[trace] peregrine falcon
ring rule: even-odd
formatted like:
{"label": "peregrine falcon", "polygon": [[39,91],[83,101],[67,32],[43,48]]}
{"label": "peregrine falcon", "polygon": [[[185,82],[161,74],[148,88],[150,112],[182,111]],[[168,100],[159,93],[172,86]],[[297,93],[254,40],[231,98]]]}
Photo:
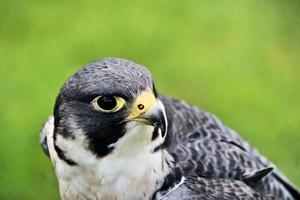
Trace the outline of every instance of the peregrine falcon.
{"label": "peregrine falcon", "polygon": [[161,95],[155,89],[151,74],[145,67],[128,60],[117,58],[105,58],[93,62],[82,68],[67,80],[60,90],[55,103],[53,114],[44,125],[40,138],[43,149],[50,158],[54,166],[59,185],[60,195],[63,200],[143,200],[200,200],[266,199],[300,199],[300,194],[284,175],[274,168],[273,164],[252,147],[234,131],[226,126],[213,114],[188,104],[183,101]]}

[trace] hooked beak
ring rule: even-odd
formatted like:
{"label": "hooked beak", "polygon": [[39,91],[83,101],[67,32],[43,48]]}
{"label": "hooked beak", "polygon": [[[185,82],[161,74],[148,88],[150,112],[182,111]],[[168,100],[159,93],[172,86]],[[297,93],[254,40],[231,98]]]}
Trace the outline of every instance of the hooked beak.
{"label": "hooked beak", "polygon": [[155,127],[161,128],[160,129],[162,133],[162,137],[164,137],[166,133],[166,122],[165,117],[163,111],[159,108],[154,108],[151,113],[143,115],[131,120],[135,121],[148,125]]}
{"label": "hooked beak", "polygon": [[131,114],[127,117],[126,121],[135,121],[144,124],[149,125],[154,127],[158,127],[161,131],[162,137],[166,136],[167,126],[166,116],[164,111],[164,107],[160,100],[156,99],[152,92],[143,92],[137,99],[133,105],[133,110]]}

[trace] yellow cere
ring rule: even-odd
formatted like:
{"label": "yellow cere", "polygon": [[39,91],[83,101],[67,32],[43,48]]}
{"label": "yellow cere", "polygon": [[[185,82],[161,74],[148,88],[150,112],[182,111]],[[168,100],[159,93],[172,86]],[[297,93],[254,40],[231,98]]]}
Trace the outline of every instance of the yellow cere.
{"label": "yellow cere", "polygon": [[[132,110],[131,114],[127,117],[127,120],[131,120],[138,117],[143,114],[150,110],[154,107],[157,106],[158,102],[154,95],[152,91],[144,91],[146,92],[142,92],[137,98],[135,102],[134,102],[132,106]],[[144,107],[143,108],[143,109],[140,108]]]}

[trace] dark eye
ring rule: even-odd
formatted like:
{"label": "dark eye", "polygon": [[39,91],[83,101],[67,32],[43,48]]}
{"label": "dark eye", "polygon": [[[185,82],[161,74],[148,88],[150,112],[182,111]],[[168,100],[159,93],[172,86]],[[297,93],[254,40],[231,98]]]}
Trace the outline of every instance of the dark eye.
{"label": "dark eye", "polygon": [[93,104],[95,108],[96,109],[100,111],[109,113],[110,112],[115,112],[119,110],[125,105],[125,101],[123,98],[115,96],[98,96],[93,100]]}
{"label": "dark eye", "polygon": [[117,104],[117,103],[116,99],[112,96],[103,96],[99,98],[98,98],[97,102],[98,106],[105,110],[110,110],[114,109]]}

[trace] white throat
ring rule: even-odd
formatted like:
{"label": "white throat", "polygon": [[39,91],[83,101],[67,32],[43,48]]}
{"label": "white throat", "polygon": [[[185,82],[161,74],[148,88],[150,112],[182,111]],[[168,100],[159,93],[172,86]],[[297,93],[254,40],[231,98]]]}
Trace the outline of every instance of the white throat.
{"label": "white throat", "polygon": [[171,156],[164,150],[159,150],[154,152],[155,147],[159,146],[164,140],[159,129],[159,135],[155,140],[151,141],[152,135],[154,128],[150,126],[138,124],[135,122],[129,122],[127,126],[128,131],[117,143],[113,144],[114,148],[113,152],[103,158],[97,158],[82,146],[84,138],[76,140],[68,140],[60,136],[57,137],[56,144],[66,152],[73,152],[66,155],[79,164],[78,166],[69,166],[64,161],[60,160],[54,150],[52,138],[53,132],[47,134],[47,140],[51,158],[54,165],[59,182],[62,199],[92,199],[99,200],[105,199],[107,200],[112,199],[121,200],[150,199],[155,191],[160,188],[163,183],[165,177],[170,171],[170,167],[166,162],[171,160]]}

